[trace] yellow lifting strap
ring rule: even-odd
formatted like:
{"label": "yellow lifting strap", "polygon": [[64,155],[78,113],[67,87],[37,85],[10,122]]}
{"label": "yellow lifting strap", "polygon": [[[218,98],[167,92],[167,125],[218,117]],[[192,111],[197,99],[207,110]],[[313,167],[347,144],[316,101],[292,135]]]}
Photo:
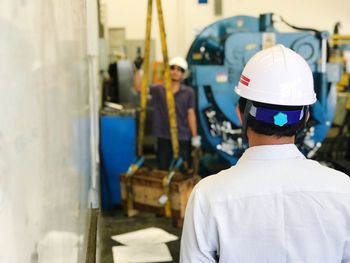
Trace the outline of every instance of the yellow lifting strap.
{"label": "yellow lifting strap", "polygon": [[127,208],[127,214],[129,217],[133,216],[137,214],[137,210],[134,209],[134,200],[132,184],[132,179],[135,174],[142,165],[143,165],[144,161],[144,157],[143,156],[139,158],[134,162],[134,163],[129,166],[128,170],[125,175],[126,177],[126,183],[125,181],[126,186],[126,190]]}
{"label": "yellow lifting strap", "polygon": [[350,92],[348,92],[347,102],[346,104],[346,108],[349,112],[350,110]]}
{"label": "yellow lifting strap", "polygon": [[165,216],[167,217],[171,217],[172,214],[171,209],[171,192],[170,185],[174,176],[175,176],[176,170],[183,164],[183,160],[180,158],[175,161],[174,159],[173,162],[172,167],[171,169],[167,175],[163,177],[162,182],[163,190],[165,197],[165,201],[166,199],[164,210],[165,208]]}
{"label": "yellow lifting strap", "polygon": [[168,175],[166,176],[164,176],[162,180],[163,191],[165,196],[166,196],[166,200],[164,208],[166,218],[167,217],[171,217],[172,213],[171,212],[171,203],[170,186],[170,182],[168,180]]}
{"label": "yellow lifting strap", "polygon": [[161,41],[163,57],[164,67],[165,71],[164,76],[165,81],[166,95],[168,110],[169,119],[170,127],[170,132],[172,145],[173,155],[173,159],[177,160],[179,157],[179,145],[177,131],[176,113],[175,109],[174,98],[172,91],[172,85],[170,77],[170,72],[168,55],[165,30],[163,15],[161,3],[161,0],[156,0],[157,2],[158,19]]}
{"label": "yellow lifting strap", "polygon": [[[164,77],[165,81],[166,97],[167,103],[170,128],[171,139],[174,159],[179,159],[179,145],[177,133],[176,113],[175,108],[174,97],[172,91],[172,86],[170,76],[169,62],[168,55],[165,30],[161,2],[161,0],[157,0],[157,4],[158,18],[160,33],[164,65],[165,70]],[[148,0],[147,17],[146,29],[145,48],[145,53],[143,67],[143,71],[144,71],[141,88],[140,105],[141,109],[139,121],[138,137],[138,141],[137,145],[138,149],[138,156],[143,156],[143,143],[145,126],[146,114],[147,95],[149,78],[149,68],[150,46],[151,29],[152,13],[152,0]]]}
{"label": "yellow lifting strap", "polygon": [[127,207],[127,214],[129,217],[133,216],[137,214],[137,210],[134,209],[134,199],[133,195],[132,184],[131,180],[138,168],[137,165],[133,164],[129,167],[129,170],[126,174],[126,181]]}
{"label": "yellow lifting strap", "polygon": [[152,13],[152,6],[153,0],[148,0],[147,15],[146,29],[145,48],[145,53],[143,67],[144,74],[143,75],[141,88],[140,101],[140,106],[141,108],[139,120],[138,139],[138,145],[137,143],[138,151],[138,156],[143,156],[143,144],[145,125],[146,114],[147,94],[148,90],[149,72],[149,68],[150,46],[151,29]]}
{"label": "yellow lifting strap", "polygon": [[[158,17],[159,28],[161,40],[163,58],[164,68],[165,70],[164,75],[166,94],[168,112],[173,155],[173,159],[180,161],[179,156],[179,147],[175,105],[172,89],[172,83],[170,77],[170,73],[168,53],[166,39],[165,29],[162,9],[161,0],[156,0]],[[143,67],[144,72],[142,81],[141,90],[140,105],[141,109],[139,121],[138,140],[138,156],[143,156],[143,143],[145,126],[148,85],[150,48],[151,25],[152,15],[152,0],[148,0],[146,29],[145,48],[145,53]],[[170,182],[175,172],[171,170],[170,174],[164,177],[162,181],[164,193],[167,199],[165,206],[165,213],[167,217],[171,216],[170,189]],[[128,206],[132,211],[132,194],[129,190]],[[128,189],[131,189],[130,185]],[[130,177],[134,174],[132,173]],[[130,182],[129,178],[128,182]]]}
{"label": "yellow lifting strap", "polygon": [[[162,8],[161,4],[161,0],[157,0],[158,21],[162,48],[164,67],[165,70],[164,75],[166,94],[167,103],[171,138],[173,154],[173,160],[179,160],[179,146],[177,130],[176,113],[175,109],[174,96],[172,90],[172,85],[170,77],[170,73],[168,53],[166,39],[165,29]],[[167,198],[164,209],[165,209],[165,217],[171,217],[171,202],[170,183],[175,171],[172,171],[169,175],[165,176],[162,181],[164,193]]]}

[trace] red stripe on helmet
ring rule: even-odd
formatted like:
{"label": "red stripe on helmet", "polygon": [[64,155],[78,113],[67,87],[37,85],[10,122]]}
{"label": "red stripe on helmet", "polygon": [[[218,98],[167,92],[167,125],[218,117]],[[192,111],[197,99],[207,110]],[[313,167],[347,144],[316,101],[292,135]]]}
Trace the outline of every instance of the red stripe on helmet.
{"label": "red stripe on helmet", "polygon": [[246,86],[250,85],[249,84],[249,81],[246,81],[242,79],[240,79],[240,83],[241,83]]}
{"label": "red stripe on helmet", "polygon": [[240,78],[245,81],[249,83],[250,81],[250,79],[242,74]]}

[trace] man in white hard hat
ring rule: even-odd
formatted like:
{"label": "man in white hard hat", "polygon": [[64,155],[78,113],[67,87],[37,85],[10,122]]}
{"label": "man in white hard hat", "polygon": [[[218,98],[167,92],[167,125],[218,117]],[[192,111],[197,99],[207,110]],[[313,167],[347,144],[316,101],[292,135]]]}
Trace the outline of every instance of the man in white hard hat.
{"label": "man in white hard hat", "polygon": [[308,107],[316,101],[311,70],[305,60],[295,52],[281,45],[277,45],[259,52],[249,60],[244,69],[238,85],[235,90],[240,96],[239,106],[237,110],[250,145],[236,165],[215,175],[207,177],[200,181],[192,192],[186,211],[181,243],[180,262],[184,263],[199,262],[237,262],[241,263],[284,262],[304,262],[313,263],[350,262],[350,181],[347,175],[321,165],[315,161],[306,159],[294,144],[295,136],[298,130],[303,128],[309,115]]}
{"label": "man in white hard hat", "polygon": [[[193,89],[187,86],[182,83],[186,72],[188,68],[188,65],[185,59],[181,57],[174,57],[169,61],[170,71],[170,75],[172,83],[172,91],[174,95],[174,100],[176,111],[176,118],[178,130],[179,146],[179,153],[184,161],[186,166],[189,167],[191,160],[191,145],[194,147],[199,148],[201,144],[200,137],[197,133],[197,129],[195,109],[195,95]],[[164,85],[151,85],[149,91],[152,96],[153,108],[153,133],[157,140],[156,145],[158,169],[163,170],[168,170],[173,158],[169,122],[166,95],[166,91]],[[134,86],[135,90],[140,91],[142,80],[139,71],[136,71],[134,77]],[[140,63],[137,67],[140,68]]]}

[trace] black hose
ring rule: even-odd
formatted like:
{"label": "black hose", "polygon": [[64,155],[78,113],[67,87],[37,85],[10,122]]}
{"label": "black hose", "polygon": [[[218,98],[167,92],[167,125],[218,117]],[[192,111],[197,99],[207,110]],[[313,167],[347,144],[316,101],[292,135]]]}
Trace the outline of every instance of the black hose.
{"label": "black hose", "polygon": [[[282,22],[286,24],[288,26],[296,30],[305,31],[310,31],[315,33],[318,38],[322,38],[321,37],[322,32],[318,30],[311,28],[307,28],[294,26],[289,23],[285,20],[284,21],[283,17],[279,16]],[[329,61],[330,53],[330,48],[328,40],[327,43],[327,59],[325,60]]]}
{"label": "black hose", "polygon": [[296,30],[305,31],[310,31],[314,32],[319,35],[321,34],[321,31],[311,28],[307,28],[294,26],[289,23],[283,19],[284,18],[280,16],[281,21],[287,25],[288,26]]}

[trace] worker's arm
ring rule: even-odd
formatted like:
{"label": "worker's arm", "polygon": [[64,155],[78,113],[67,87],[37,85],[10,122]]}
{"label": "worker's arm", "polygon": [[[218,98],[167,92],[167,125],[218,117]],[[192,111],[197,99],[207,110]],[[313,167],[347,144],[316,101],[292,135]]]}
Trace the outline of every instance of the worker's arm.
{"label": "worker's arm", "polygon": [[196,114],[194,109],[193,108],[189,108],[191,109],[188,109],[188,122],[192,137],[198,136],[197,135],[197,129]]}
{"label": "worker's arm", "polygon": [[133,88],[134,86],[135,91],[139,92],[141,91],[142,79],[142,78],[140,70],[135,70],[134,75],[133,84]]}
{"label": "worker's arm", "polygon": [[188,123],[191,133],[192,138],[191,139],[191,143],[194,148],[200,148],[201,144],[201,137],[198,135],[197,130],[197,124],[196,115],[194,107],[195,105],[194,99],[194,95],[193,93],[192,103],[191,101],[192,106],[188,109]]}
{"label": "worker's arm", "polygon": [[[136,70],[134,73],[133,86],[134,90],[138,92],[141,92],[142,84],[143,81],[142,76],[142,71],[140,70]],[[147,86],[146,90],[146,94],[149,94],[147,93],[152,92],[152,88]]]}

